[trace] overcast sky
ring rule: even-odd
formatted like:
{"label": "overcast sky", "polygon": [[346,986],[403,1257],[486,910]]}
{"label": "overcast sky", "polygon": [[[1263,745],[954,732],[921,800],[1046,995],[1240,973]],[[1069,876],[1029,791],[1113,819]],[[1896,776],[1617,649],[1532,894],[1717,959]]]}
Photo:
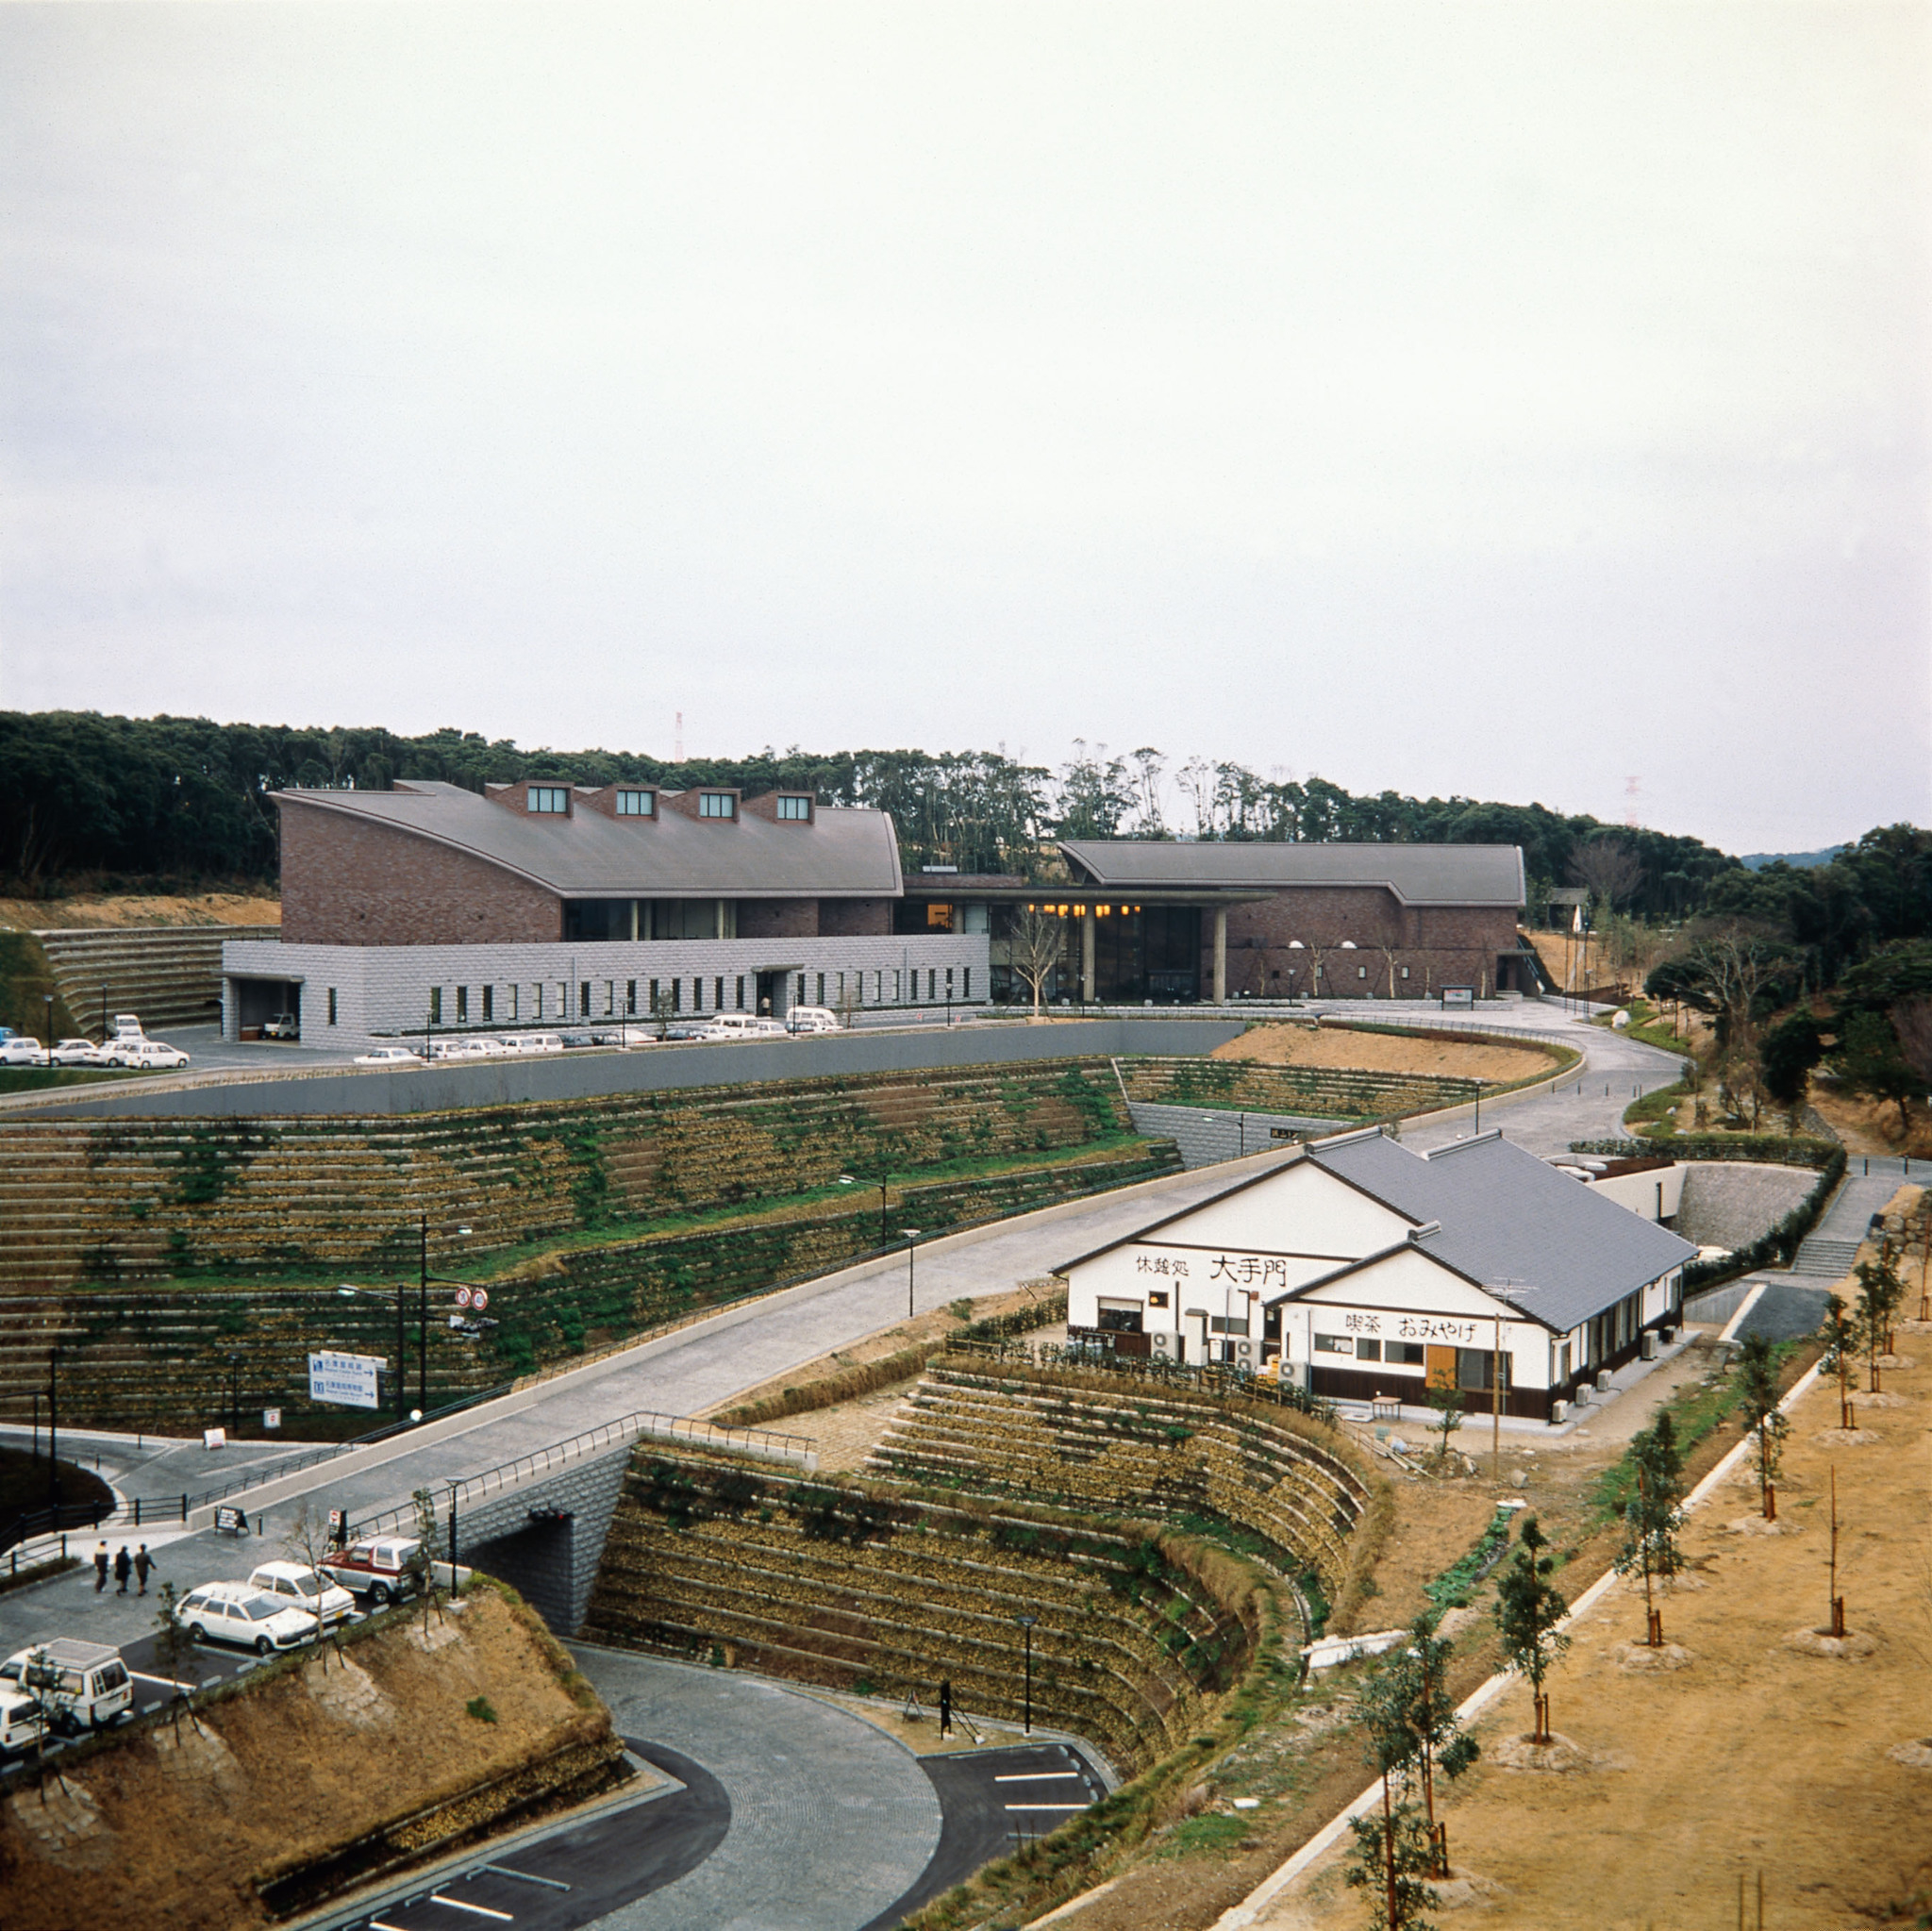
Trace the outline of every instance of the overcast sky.
{"label": "overcast sky", "polygon": [[1058,764],[1076,736],[1380,789],[1499,797],[1623,818],[1633,774],[1643,822],[1741,850],[1813,847],[1902,817],[1932,824],[1928,786],[1928,10],[1924,5],[1209,5],[704,6],[0,6],[0,705],[477,731],[671,754],[675,710],[693,756],[776,745],[993,747]]}

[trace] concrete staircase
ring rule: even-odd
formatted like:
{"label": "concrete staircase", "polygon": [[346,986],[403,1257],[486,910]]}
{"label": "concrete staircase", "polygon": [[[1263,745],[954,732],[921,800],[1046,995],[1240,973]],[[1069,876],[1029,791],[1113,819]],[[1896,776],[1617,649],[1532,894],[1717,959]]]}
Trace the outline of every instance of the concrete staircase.
{"label": "concrete staircase", "polygon": [[1791,1265],[1790,1273],[1832,1281],[1839,1280],[1850,1272],[1857,1259],[1859,1240],[1814,1232],[1804,1240]]}
{"label": "concrete staircase", "polygon": [[33,935],[41,946],[60,998],[77,1026],[97,1039],[115,1012],[137,1012],[147,1030],[220,1021],[222,945],[229,939],[275,939],[280,927],[215,925],[186,927],[65,928],[37,930]]}

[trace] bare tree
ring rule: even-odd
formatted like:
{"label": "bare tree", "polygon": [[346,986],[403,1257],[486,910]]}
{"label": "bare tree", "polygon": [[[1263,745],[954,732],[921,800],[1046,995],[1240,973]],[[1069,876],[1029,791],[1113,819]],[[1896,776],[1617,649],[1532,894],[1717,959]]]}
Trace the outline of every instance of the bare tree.
{"label": "bare tree", "polygon": [[1646,874],[1635,852],[1624,841],[1603,836],[1580,847],[1574,856],[1570,869],[1574,882],[1585,886],[1601,904],[1613,910],[1630,900],[1641,887]]}
{"label": "bare tree", "polygon": [[282,1542],[291,1558],[306,1567],[314,1587],[315,1637],[325,1668],[326,1663],[323,1641],[327,1628],[322,1610],[323,1598],[331,1581],[323,1570],[323,1561],[332,1550],[325,1517],[318,1518],[306,1501],[298,1504]]}
{"label": "bare tree", "polygon": [[1166,755],[1149,744],[1135,748],[1131,755],[1140,799],[1139,820],[1135,829],[1141,838],[1161,838],[1166,836],[1160,804],[1160,781]]}
{"label": "bare tree", "polygon": [[1190,758],[1177,769],[1175,775],[1180,787],[1192,802],[1195,820],[1195,837],[1202,839],[1212,837],[1215,827],[1216,769],[1207,760],[1197,756]]}
{"label": "bare tree", "polygon": [[1008,941],[1008,963],[1030,990],[1035,1019],[1040,1016],[1044,986],[1058,965],[1064,946],[1064,921],[1057,914],[1036,906],[1027,906],[1014,921]]}

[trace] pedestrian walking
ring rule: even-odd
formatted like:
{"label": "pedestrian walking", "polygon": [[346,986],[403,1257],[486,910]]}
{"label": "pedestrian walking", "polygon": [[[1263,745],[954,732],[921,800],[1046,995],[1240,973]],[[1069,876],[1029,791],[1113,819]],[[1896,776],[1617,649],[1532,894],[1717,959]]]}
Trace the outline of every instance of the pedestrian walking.
{"label": "pedestrian walking", "polygon": [[154,1561],[144,1542],[139,1548],[133,1559],[133,1565],[139,1583],[138,1595],[146,1596],[149,1574],[154,1566]]}
{"label": "pedestrian walking", "polygon": [[939,1712],[939,1731],[941,1739],[949,1738],[952,1733],[952,1686],[949,1679],[943,1679],[940,1689]]}
{"label": "pedestrian walking", "polygon": [[105,1589],[109,1568],[109,1554],[107,1543],[103,1540],[98,1543],[93,1558],[97,1577],[96,1584],[96,1593],[102,1592]]}
{"label": "pedestrian walking", "polygon": [[117,1594],[126,1595],[133,1566],[129,1551],[125,1543],[120,1546],[114,1560],[114,1572],[118,1584]]}

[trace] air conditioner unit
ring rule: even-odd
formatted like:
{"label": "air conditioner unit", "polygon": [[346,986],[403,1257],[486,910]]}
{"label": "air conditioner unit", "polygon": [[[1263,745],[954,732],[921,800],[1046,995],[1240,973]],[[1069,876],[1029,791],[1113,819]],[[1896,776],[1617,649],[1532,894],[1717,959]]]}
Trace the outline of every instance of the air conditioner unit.
{"label": "air conditioner unit", "polygon": [[1255,1343],[1251,1340],[1236,1340],[1233,1345],[1230,1354],[1231,1360],[1237,1365],[1252,1371],[1255,1365]]}
{"label": "air conditioner unit", "polygon": [[1174,1356],[1174,1334],[1170,1331],[1156,1330],[1150,1335],[1152,1357],[1161,1359],[1172,1359]]}
{"label": "air conditioner unit", "polygon": [[1658,1354],[1658,1338],[1656,1330],[1645,1330],[1641,1338],[1641,1358],[1647,1361],[1657,1360]]}
{"label": "air conditioner unit", "polygon": [[1566,1422],[1570,1405],[1566,1400],[1558,1398],[1552,1401],[1550,1421],[1553,1425],[1560,1425]]}
{"label": "air conditioner unit", "polygon": [[1611,1376],[1607,1371],[1600,1371],[1595,1377],[1594,1386],[1596,1392],[1607,1392],[1611,1385]]}

